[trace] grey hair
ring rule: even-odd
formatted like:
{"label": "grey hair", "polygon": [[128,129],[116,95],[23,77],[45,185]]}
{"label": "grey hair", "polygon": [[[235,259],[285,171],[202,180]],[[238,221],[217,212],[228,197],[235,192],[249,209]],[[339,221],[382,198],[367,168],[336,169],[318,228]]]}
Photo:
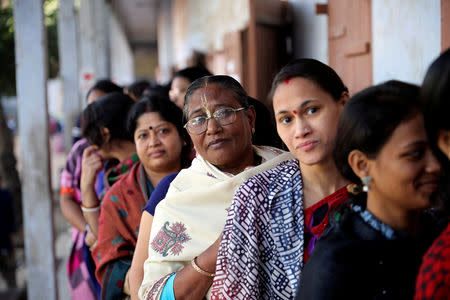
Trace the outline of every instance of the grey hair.
{"label": "grey hair", "polygon": [[214,75],[210,76],[205,76],[198,79],[193,82],[192,83],[187,90],[185,98],[183,113],[184,122],[188,121],[188,105],[194,92],[201,88],[205,88],[209,84],[214,84],[232,92],[236,96],[235,100],[236,99],[242,107],[248,108],[249,106],[247,93],[238,81],[231,77],[226,75]]}

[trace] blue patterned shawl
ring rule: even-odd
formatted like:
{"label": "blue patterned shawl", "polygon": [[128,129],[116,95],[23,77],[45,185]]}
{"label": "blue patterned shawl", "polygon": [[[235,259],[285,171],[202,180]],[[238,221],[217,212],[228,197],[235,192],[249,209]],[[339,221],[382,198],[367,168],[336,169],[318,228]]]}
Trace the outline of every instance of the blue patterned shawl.
{"label": "blue patterned shawl", "polygon": [[218,256],[215,279],[213,284],[212,293],[212,299],[294,299],[303,262],[303,237],[304,225],[302,181],[298,161],[294,159],[280,163],[277,167],[254,176],[247,180],[237,191],[229,211]]}

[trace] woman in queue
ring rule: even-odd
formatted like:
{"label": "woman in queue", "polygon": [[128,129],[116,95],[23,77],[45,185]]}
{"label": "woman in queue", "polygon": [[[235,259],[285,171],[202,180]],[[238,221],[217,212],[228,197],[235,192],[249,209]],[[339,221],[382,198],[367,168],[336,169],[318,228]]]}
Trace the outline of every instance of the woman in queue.
{"label": "woman in queue", "polygon": [[[72,245],[67,264],[67,270],[70,292],[73,299],[81,298],[87,300],[94,299],[98,299],[100,291],[100,286],[95,277],[95,266],[92,260],[89,248],[95,242],[95,238],[90,229],[83,215],[81,208],[81,191],[80,187],[83,151],[89,146],[89,142],[84,138],[80,140],[81,136],[81,113],[73,130],[74,145],[67,157],[65,166],[61,174],[60,201],[60,206],[64,217],[71,225],[72,241]],[[90,104],[105,94],[121,90],[121,88],[108,80],[100,80],[95,83],[86,94],[86,102]],[[83,272],[80,270],[88,270],[88,272]]]}
{"label": "woman in queue", "polygon": [[93,250],[93,256],[97,266],[96,273],[97,277],[102,284],[102,299],[120,299],[130,294],[128,278],[128,273],[138,234],[142,210],[153,191],[162,178],[189,165],[190,144],[182,124],[182,111],[165,96],[156,94],[150,97],[145,96],[130,109],[128,120],[128,130],[130,135],[134,137],[134,142],[139,160],[128,173],[112,186],[103,199],[99,221],[98,241]]}
{"label": "woman in queue", "polygon": [[336,221],[318,242],[302,273],[297,299],[411,299],[414,293],[415,278],[423,255],[439,230],[434,218],[424,212],[430,205],[430,197],[436,192],[439,180],[440,166],[432,152],[424,124],[424,119],[418,103],[419,87],[396,81],[390,81],[364,90],[352,97],[346,105],[339,122],[334,156],[337,167],[344,177],[355,184],[355,195],[351,198],[350,205],[343,208],[336,216]]}
{"label": "woman in queue", "polygon": [[217,254],[226,215],[234,194],[239,185],[251,176],[275,166],[282,161],[293,157],[289,154],[282,154],[278,149],[266,147],[256,147],[252,145],[252,136],[254,132],[255,114],[253,107],[248,105],[246,93],[238,82],[229,76],[206,76],[195,81],[187,90],[184,111],[184,115],[187,122],[185,126],[193,142],[197,155],[188,169],[182,170],[172,182],[166,196],[156,208],[149,240],[148,257],[144,265],[144,277],[139,293],[140,299],[184,299],[200,299],[207,296],[214,276]]}
{"label": "woman in queue", "polygon": [[[90,228],[87,239],[91,233],[97,240],[98,228],[98,219],[100,212],[100,202],[106,193],[119,179],[130,171],[132,167],[139,159],[136,153],[136,148],[133,142],[133,138],[128,133],[126,128],[127,124],[127,119],[126,117],[134,102],[130,97],[120,92],[114,92],[102,96],[94,102],[88,105],[83,112],[82,119],[82,136],[87,139],[90,144],[83,153],[81,179],[80,184],[82,195],[82,203],[81,207],[84,217]],[[112,167],[106,169],[104,176],[103,181],[104,188],[100,195],[97,195],[96,186],[96,182],[97,174],[103,170],[104,166],[104,162],[116,160],[120,163]]]}
{"label": "woman in queue", "polygon": [[235,196],[229,212],[217,261],[216,277],[213,286],[213,299],[291,299],[295,297],[299,277],[303,264],[308,258],[318,239],[328,224],[330,211],[347,199],[347,185],[349,181],[341,176],[334,163],[332,153],[337,124],[345,103],[349,97],[347,89],[335,71],[328,66],[314,59],[298,59],[283,67],[274,79],[271,92],[278,134],[295,158],[251,178],[240,187]]}
{"label": "woman in queue", "polygon": [[[143,265],[148,256],[148,246],[153,219],[155,206],[164,198],[171,181],[179,174],[175,173],[169,176],[162,181],[162,185],[158,188],[149,201],[144,209],[141,217],[140,226],[141,230],[139,234],[134,255],[130,269],[130,290],[132,299],[137,299],[138,295],[138,291],[142,281],[144,273]],[[169,94],[170,100],[181,109],[184,109],[184,104],[186,92],[190,84],[197,79],[206,76],[212,75],[206,68],[198,66],[181,69],[175,73],[171,83]],[[195,156],[195,150],[192,147],[190,157],[192,160]],[[187,138],[190,141],[189,135]]]}
{"label": "woman in queue", "polygon": [[[425,116],[425,123],[427,127],[430,138],[434,145],[437,145],[436,154],[442,165],[442,172],[439,195],[439,207],[443,212],[443,217],[445,224],[449,224],[450,210],[450,122],[448,116],[450,109],[450,48],[443,53],[432,63],[427,72],[421,88],[421,99]],[[417,278],[415,300],[429,299],[445,299],[449,297],[450,293],[450,224],[445,229],[433,243],[425,255]]]}
{"label": "woman in queue", "polygon": [[191,83],[197,79],[204,76],[208,76],[212,75],[208,70],[203,67],[196,66],[194,67],[190,67],[179,70],[174,75],[171,83],[171,87],[169,91],[169,96],[171,101],[177,105],[180,109],[184,109],[184,104],[186,92]]}

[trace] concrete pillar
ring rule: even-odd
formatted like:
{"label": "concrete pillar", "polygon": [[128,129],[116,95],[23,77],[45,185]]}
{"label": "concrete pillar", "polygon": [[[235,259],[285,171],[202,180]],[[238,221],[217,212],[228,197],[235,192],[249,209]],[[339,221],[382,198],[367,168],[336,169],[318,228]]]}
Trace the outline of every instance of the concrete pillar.
{"label": "concrete pillar", "polygon": [[111,7],[109,2],[107,3],[103,0],[93,0],[94,10],[94,16],[95,32],[94,49],[96,58],[95,61],[96,65],[95,67],[96,75],[97,79],[110,77],[110,56],[109,33],[109,20],[111,12]]}
{"label": "concrete pillar", "polygon": [[165,1],[160,1],[159,6],[159,10],[157,22],[158,57],[159,71],[160,72],[158,80],[162,83],[166,83],[170,81],[172,75],[171,73],[172,67],[174,64],[173,47],[174,49],[173,40],[172,17],[172,0],[167,0]]}
{"label": "concrete pillar", "polygon": [[23,164],[22,180],[23,202],[23,214],[25,241],[25,250],[28,280],[27,291],[29,299],[57,299],[56,270],[53,221],[53,206],[51,189],[47,98],[47,54],[46,33],[44,23],[43,4],[44,0],[15,0],[14,5],[16,72],[16,78],[18,105],[18,115]]}
{"label": "concrete pillar", "polygon": [[72,128],[82,108],[82,103],[80,98],[79,87],[78,53],[77,26],[77,18],[74,5],[74,0],[60,0],[58,20],[58,37],[60,64],[60,72],[63,85],[64,102],[65,136],[65,148],[67,151],[71,149],[72,143]]}
{"label": "concrete pillar", "polygon": [[87,91],[94,82],[96,78],[95,65],[95,36],[96,34],[94,22],[94,8],[93,1],[89,0],[80,0],[79,17],[79,62],[80,82],[82,97],[84,99]]}
{"label": "concrete pillar", "polygon": [[104,78],[110,77],[109,32],[108,20],[111,8],[109,3],[107,3],[103,0],[80,0],[79,20],[80,28],[79,34],[80,68],[80,79],[81,91],[83,98],[88,90],[96,80]]}

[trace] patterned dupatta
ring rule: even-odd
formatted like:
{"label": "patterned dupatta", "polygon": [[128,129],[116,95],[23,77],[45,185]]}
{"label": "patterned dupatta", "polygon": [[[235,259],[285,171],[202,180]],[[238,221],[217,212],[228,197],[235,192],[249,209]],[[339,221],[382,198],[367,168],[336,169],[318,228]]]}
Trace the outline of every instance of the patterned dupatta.
{"label": "patterned dupatta", "polygon": [[111,189],[107,192],[103,200],[99,220],[100,223],[97,243],[92,252],[92,255],[96,264],[96,276],[102,284],[102,299],[115,299],[122,294],[122,289],[125,275],[131,264],[131,259],[136,245],[142,211],[149,197],[153,191],[153,187],[147,185],[147,181],[144,169],[142,163],[136,163],[130,172],[113,185]]}
{"label": "patterned dupatta", "polygon": [[105,171],[104,180],[104,188],[98,199],[102,200],[106,194],[112,187],[114,183],[118,182],[121,178],[129,173],[132,168],[139,160],[137,153],[136,153],[131,156],[125,159],[118,164],[112,167]]}
{"label": "patterned dupatta", "polygon": [[303,231],[304,227],[302,178],[297,160],[290,160],[282,163],[272,169],[256,175],[245,182],[237,191],[229,211],[217,260],[216,273],[212,288],[212,299],[294,299],[297,282],[303,262]]}
{"label": "patterned dupatta", "polygon": [[161,293],[168,277],[190,263],[192,259],[210,246],[222,232],[229,206],[238,187],[247,179],[256,174],[272,168],[281,162],[293,157],[290,153],[279,154],[283,151],[269,147],[254,147],[255,153],[263,159],[263,163],[258,166],[246,170],[235,176],[231,177],[206,161],[199,155],[194,159],[190,168],[181,171],[171,184],[165,199],[160,202],[156,208],[149,241],[149,256],[144,265],[144,278],[139,293],[140,299],[160,299]]}
{"label": "patterned dupatta", "polygon": [[[296,159],[283,162],[274,168],[256,175],[245,182],[237,191],[229,211],[217,260],[216,273],[212,288],[212,299],[294,299],[305,257],[310,249],[305,248],[305,233],[311,230],[307,223],[314,218],[303,212],[303,183],[298,161]],[[317,220],[319,228],[314,228],[315,237],[319,237],[328,223],[329,211],[348,197],[345,186],[317,203],[318,208],[327,206],[326,214]],[[309,212],[314,213],[316,206]]]}

